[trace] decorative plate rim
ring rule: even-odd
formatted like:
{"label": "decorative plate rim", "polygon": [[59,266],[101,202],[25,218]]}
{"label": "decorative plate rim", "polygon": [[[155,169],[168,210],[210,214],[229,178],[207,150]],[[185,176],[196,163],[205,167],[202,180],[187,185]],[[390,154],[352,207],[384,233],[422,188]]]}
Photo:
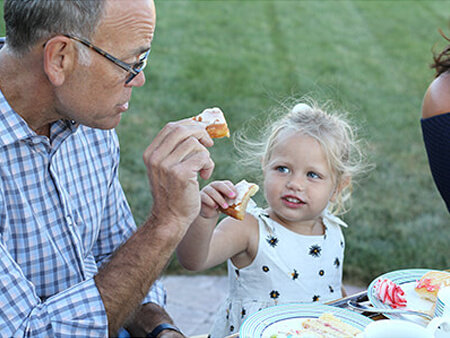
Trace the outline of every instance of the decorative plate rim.
{"label": "decorative plate rim", "polygon": [[[374,307],[380,308],[392,309],[389,305],[385,304],[375,297],[374,290],[374,286],[377,281],[381,278],[385,278],[390,280],[400,286],[403,284],[414,282],[422,277],[426,273],[430,271],[440,271],[435,269],[415,268],[410,269],[406,269],[394,270],[383,274],[375,278],[369,285],[367,289],[367,295],[370,302]],[[384,314],[384,316],[391,319],[405,319],[405,317],[400,314],[388,314]]]}
{"label": "decorative plate rim", "polygon": [[240,329],[239,334],[239,338],[253,338],[262,337],[264,331],[272,325],[291,319],[312,318],[318,318],[324,313],[331,313],[348,324],[362,330],[373,321],[373,320],[349,309],[334,307],[330,305],[307,303],[291,303],[289,304],[283,304],[263,309],[253,314],[245,320]]}

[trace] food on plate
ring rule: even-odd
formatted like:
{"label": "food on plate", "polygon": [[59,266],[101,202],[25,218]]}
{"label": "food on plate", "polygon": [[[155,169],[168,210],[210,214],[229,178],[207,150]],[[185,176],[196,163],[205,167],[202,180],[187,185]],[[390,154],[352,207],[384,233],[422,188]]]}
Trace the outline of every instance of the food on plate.
{"label": "food on plate", "polygon": [[215,138],[230,137],[230,132],[226,121],[223,113],[220,108],[214,107],[216,108],[210,108],[206,109],[198,115],[192,118],[192,119],[205,125],[206,125],[206,130],[211,138]]}
{"label": "food on plate", "polygon": [[385,304],[389,305],[393,308],[406,307],[407,301],[405,297],[405,293],[399,285],[392,281],[388,279],[380,279],[374,284],[374,293],[375,297],[382,301]]}
{"label": "food on plate", "polygon": [[229,201],[227,209],[219,208],[219,210],[223,213],[239,220],[243,220],[245,215],[246,210],[251,196],[255,195],[259,189],[258,185],[254,183],[250,183],[245,180],[243,180],[235,185],[236,191],[237,189],[237,194],[235,198]]}
{"label": "food on plate", "polygon": [[296,329],[292,329],[286,332],[279,332],[270,336],[270,338],[287,338],[308,337],[312,338],[317,337],[356,337],[361,335],[362,331],[344,322],[330,313],[325,313],[318,318],[308,318],[302,322],[302,328]]}
{"label": "food on plate", "polygon": [[432,301],[434,304],[437,300],[437,293],[441,288],[446,286],[450,286],[450,273],[443,271],[429,271],[422,276],[416,283],[415,288],[416,293],[422,298]]}

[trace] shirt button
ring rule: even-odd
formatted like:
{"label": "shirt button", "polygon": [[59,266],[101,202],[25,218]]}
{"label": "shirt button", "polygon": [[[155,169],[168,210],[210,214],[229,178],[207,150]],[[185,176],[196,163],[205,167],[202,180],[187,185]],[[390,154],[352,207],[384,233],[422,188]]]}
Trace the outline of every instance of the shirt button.
{"label": "shirt button", "polygon": [[69,215],[67,215],[66,218],[67,223],[71,226],[73,224],[72,219],[73,218]]}

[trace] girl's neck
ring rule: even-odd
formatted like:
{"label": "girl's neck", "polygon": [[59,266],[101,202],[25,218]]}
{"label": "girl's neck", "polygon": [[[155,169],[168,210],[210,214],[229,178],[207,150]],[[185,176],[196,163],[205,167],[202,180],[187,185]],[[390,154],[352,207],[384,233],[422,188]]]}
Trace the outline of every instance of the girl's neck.
{"label": "girl's neck", "polygon": [[297,221],[293,222],[282,219],[275,214],[272,210],[268,209],[268,213],[270,218],[286,228],[291,231],[301,235],[310,236],[317,236],[324,235],[325,231],[325,228],[323,224],[322,217],[319,217],[315,219],[302,221]]}

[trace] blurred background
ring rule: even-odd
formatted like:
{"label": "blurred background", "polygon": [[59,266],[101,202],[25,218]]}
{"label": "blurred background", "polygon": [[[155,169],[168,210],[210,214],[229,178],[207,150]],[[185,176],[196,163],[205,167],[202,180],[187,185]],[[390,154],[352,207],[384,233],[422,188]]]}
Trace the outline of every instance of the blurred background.
{"label": "blurred background", "polygon": [[[350,227],[345,229],[346,251],[344,266],[344,282],[366,285],[379,275],[392,270],[407,268],[450,268],[450,217],[432,181],[420,130],[420,114],[423,95],[434,74],[429,66],[434,51],[439,52],[447,43],[439,34],[439,28],[449,35],[450,1],[190,1],[156,0],[157,26],[146,75],[148,83],[134,91],[129,111],[124,114],[118,132],[122,147],[121,180],[138,224],[142,223],[151,208],[151,198],[142,153],[160,129],[168,122],[198,114],[205,108],[218,106],[225,112],[232,134],[232,138],[216,140],[211,152],[216,168],[212,179],[229,179],[235,182],[243,178],[254,179],[240,164],[233,146],[233,133],[248,125],[250,121],[263,119],[283,100],[308,94],[320,100],[331,100],[341,109],[348,111],[360,127],[359,136],[366,140],[370,159],[377,167],[355,190],[353,208],[343,217]],[[179,266],[175,255],[164,274],[191,274]],[[225,264],[203,273],[222,275],[226,273]],[[264,194],[258,193],[256,200],[262,203]]]}

